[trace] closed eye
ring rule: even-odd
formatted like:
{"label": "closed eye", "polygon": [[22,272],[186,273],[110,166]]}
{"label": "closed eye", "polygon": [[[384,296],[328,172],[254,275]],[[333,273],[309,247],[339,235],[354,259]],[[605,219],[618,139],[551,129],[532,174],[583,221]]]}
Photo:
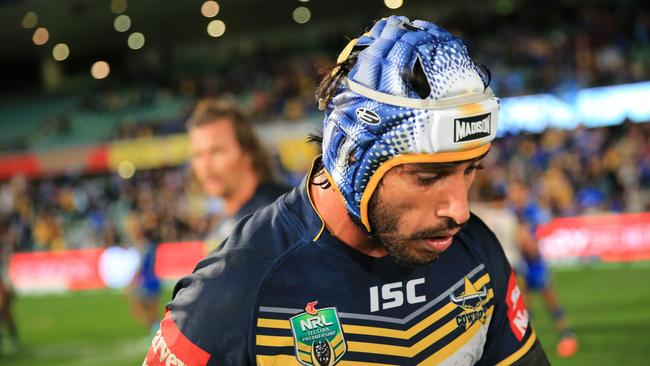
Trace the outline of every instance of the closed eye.
{"label": "closed eye", "polygon": [[423,185],[429,185],[441,179],[443,177],[439,174],[417,174],[416,177],[418,184]]}
{"label": "closed eye", "polygon": [[484,167],[480,162],[476,162],[468,167],[465,171],[465,174],[469,175],[477,170],[483,170],[484,168]]}

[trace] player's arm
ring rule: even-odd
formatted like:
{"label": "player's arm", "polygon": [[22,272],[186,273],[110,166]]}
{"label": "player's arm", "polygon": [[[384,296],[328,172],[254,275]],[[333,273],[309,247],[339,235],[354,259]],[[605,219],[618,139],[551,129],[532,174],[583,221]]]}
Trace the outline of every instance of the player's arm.
{"label": "player's arm", "polygon": [[239,272],[228,270],[224,256],[214,252],[201,262],[193,274],[179,281],[174,290],[173,299],[166,307],[166,314],[160,324],[160,328],[153,339],[143,364],[147,366],[163,366],[175,365],[182,366],[251,365],[248,349],[248,342],[252,297],[250,289],[240,278],[236,278]]}
{"label": "player's arm", "polygon": [[526,258],[536,258],[538,254],[537,242],[533,235],[529,224],[522,222],[520,222],[517,229],[517,242],[522,252]]}

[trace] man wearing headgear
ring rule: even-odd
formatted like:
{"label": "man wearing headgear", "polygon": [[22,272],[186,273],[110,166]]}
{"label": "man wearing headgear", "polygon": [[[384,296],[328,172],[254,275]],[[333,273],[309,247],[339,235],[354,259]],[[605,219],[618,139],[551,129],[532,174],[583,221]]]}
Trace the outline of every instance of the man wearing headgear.
{"label": "man wearing headgear", "polygon": [[468,190],[496,132],[498,100],[488,87],[489,76],[472,63],[462,42],[434,24],[394,16],[379,20],[370,31],[352,42],[342,51],[336,68],[324,79],[318,91],[319,105],[325,112],[322,143],[323,153],[300,186],[238,224],[225,244],[202,261],[191,275],[178,282],[159,332],[153,341],[144,364],[161,365],[173,357],[175,364],[196,365],[507,365],[545,365],[549,364],[532,328],[513,273],[494,234],[468,210]]}

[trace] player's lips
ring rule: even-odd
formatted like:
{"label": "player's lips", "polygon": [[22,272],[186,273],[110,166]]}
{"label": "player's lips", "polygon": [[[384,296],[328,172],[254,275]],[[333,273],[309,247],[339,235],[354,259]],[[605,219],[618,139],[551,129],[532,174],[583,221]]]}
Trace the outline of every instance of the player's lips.
{"label": "player's lips", "polygon": [[440,253],[448,249],[451,245],[453,241],[453,237],[458,233],[457,229],[456,231],[439,236],[424,239],[427,245],[434,251]]}

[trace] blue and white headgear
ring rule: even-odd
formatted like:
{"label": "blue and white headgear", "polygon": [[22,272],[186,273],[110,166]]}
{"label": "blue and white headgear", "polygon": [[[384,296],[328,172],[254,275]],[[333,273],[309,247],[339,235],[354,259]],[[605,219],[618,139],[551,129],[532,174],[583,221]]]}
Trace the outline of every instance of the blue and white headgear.
{"label": "blue and white headgear", "polygon": [[[433,163],[469,160],[480,156],[487,152],[496,132],[499,101],[488,86],[488,77],[471,60],[463,43],[444,29],[426,21],[416,20],[411,22],[406,17],[392,16],[378,21],[371,30],[348,44],[339,57],[338,62],[344,62],[354,51],[358,58],[347,74],[341,78],[329,98],[319,100],[320,108],[325,110],[323,137],[323,163],[329,178],[342,195],[348,212],[370,232],[368,213],[368,202],[384,174],[393,167],[407,163]],[[430,92],[426,96],[416,89],[404,74],[419,72],[424,76]]]}

